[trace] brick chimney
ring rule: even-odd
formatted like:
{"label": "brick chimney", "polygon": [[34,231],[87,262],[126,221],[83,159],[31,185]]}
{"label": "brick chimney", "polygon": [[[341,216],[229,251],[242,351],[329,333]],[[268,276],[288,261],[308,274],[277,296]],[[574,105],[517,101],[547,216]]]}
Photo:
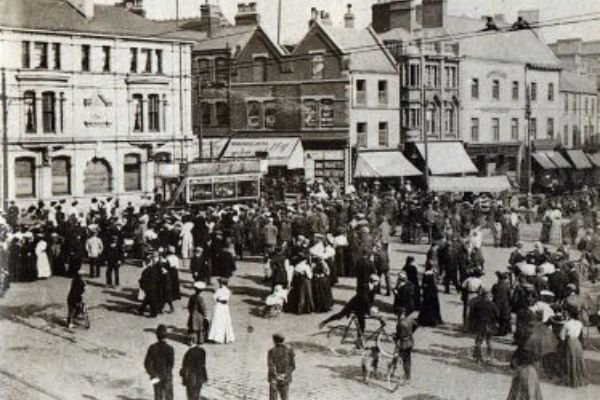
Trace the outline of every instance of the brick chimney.
{"label": "brick chimney", "polygon": [[258,25],[260,21],[260,16],[257,10],[257,2],[252,2],[248,3],[237,3],[237,13],[235,16],[235,26],[248,25]]}
{"label": "brick chimney", "polygon": [[316,7],[312,7],[311,10],[311,17],[309,21],[309,28],[313,26],[315,22],[317,22],[319,19],[319,12],[317,8]]}
{"label": "brick chimney", "polygon": [[329,12],[327,12],[323,10],[321,10],[320,15],[320,22],[325,26],[332,26],[332,21]]}
{"label": "brick chimney", "polygon": [[447,0],[422,0],[422,13],[421,22],[423,28],[439,28],[444,27],[447,15]]}
{"label": "brick chimney", "polygon": [[94,15],[94,0],[65,0],[73,7],[87,19],[93,19]]}
{"label": "brick chimney", "polygon": [[415,0],[400,0],[386,1],[379,0],[379,2],[372,5],[372,26],[376,33],[382,33],[397,28],[401,28],[411,32],[418,27],[416,16],[416,11]]}
{"label": "brick chimney", "polygon": [[344,15],[344,26],[351,29],[355,28],[355,16],[352,10],[352,4],[348,3],[350,4],[347,4],[347,10],[345,14]]}

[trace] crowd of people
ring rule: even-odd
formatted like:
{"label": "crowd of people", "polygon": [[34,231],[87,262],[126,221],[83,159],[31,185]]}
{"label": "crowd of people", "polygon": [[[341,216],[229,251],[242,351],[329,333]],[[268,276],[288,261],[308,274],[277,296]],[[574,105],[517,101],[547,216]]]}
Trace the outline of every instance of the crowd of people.
{"label": "crowd of people", "polygon": [[[517,347],[512,362],[517,372],[510,397],[536,383],[538,370],[575,388],[587,383],[580,338],[587,310],[580,293],[582,264],[587,277],[595,283],[600,256],[600,231],[593,211],[597,201],[597,193],[582,193],[579,208],[569,209],[570,222],[564,225],[559,200],[541,202],[523,212],[515,197],[481,198],[455,200],[452,196],[426,197],[405,187],[400,193],[392,190],[375,194],[308,198],[292,204],[280,203],[171,209],[148,200],[138,209],[130,203],[123,208],[115,198],[93,199],[90,207],[85,210],[74,201],[68,206],[65,201],[37,205],[23,212],[12,204],[4,215],[0,256],[2,263],[2,292],[7,291],[11,281],[25,282],[57,275],[73,278],[68,301],[69,325],[83,298],[82,265],[89,265],[89,279],[99,279],[104,267],[106,286],[120,286],[119,268],[126,263],[140,266],[138,313],[156,317],[162,312],[173,312],[173,302],[182,299],[179,271],[189,270],[194,281],[188,303],[188,333],[192,343],[232,343],[235,339],[229,304],[232,294],[228,286],[238,267],[237,262],[250,255],[263,259],[265,283],[272,291],[264,301],[267,316],[332,312],[334,302],[332,290],[343,276],[356,279],[356,293],[343,309],[324,319],[320,326],[354,314],[362,333],[365,329],[365,319],[374,312],[375,296],[385,297],[398,318],[398,337],[405,337],[413,323],[430,328],[443,323],[437,285],[448,295],[454,289],[463,302],[463,329],[475,336],[474,360],[485,363],[491,357],[491,337],[513,333],[512,320],[515,314],[514,342]],[[486,261],[481,251],[484,229],[490,228],[495,246],[515,247],[505,272],[498,272],[498,281],[490,290],[483,285],[482,276],[486,274]],[[390,274],[389,246],[395,236],[408,243],[429,243],[425,265],[419,267],[410,255],[393,283]],[[529,253],[520,240],[520,225],[533,217],[542,220],[541,242]],[[531,339],[543,339],[547,349],[541,354],[530,349]],[[212,288],[215,308],[209,313],[204,296]],[[410,345],[404,350],[406,378],[410,378]],[[570,245],[582,252],[581,260],[572,260]],[[543,243],[559,246],[554,254]],[[487,360],[482,353],[483,342],[487,343]]]}

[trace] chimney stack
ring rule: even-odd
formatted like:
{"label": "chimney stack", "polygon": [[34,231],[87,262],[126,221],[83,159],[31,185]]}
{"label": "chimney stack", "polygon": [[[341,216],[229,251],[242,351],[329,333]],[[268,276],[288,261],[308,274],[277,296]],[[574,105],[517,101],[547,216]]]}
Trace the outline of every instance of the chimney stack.
{"label": "chimney stack", "polygon": [[348,3],[350,4],[347,4],[347,11],[345,15],[344,16],[344,26],[351,29],[355,28],[355,17],[353,12],[352,11],[352,4]]}
{"label": "chimney stack", "polygon": [[329,13],[323,10],[321,10],[320,15],[321,23],[325,26],[331,26],[332,24],[331,18]]}
{"label": "chimney stack", "polygon": [[93,19],[94,15],[94,0],[67,0],[68,3],[73,7],[87,19]]}
{"label": "chimney stack", "polygon": [[317,22],[319,18],[319,13],[317,8],[316,7],[312,7],[311,10],[311,18],[309,21],[309,28],[313,26],[315,22]]}
{"label": "chimney stack", "polygon": [[[394,1],[379,2],[372,5],[372,26],[375,32],[382,33],[397,28],[405,29],[407,32],[412,33],[418,26],[416,16],[416,9],[415,0],[392,0]],[[423,14],[425,8],[423,5]]]}
{"label": "chimney stack", "polygon": [[421,18],[422,28],[440,28],[444,27],[447,15],[447,0],[423,0],[422,5],[422,14]]}
{"label": "chimney stack", "polygon": [[258,25],[260,21],[260,16],[257,10],[257,2],[252,2],[248,3],[237,3],[237,13],[235,16],[235,26],[248,25]]}

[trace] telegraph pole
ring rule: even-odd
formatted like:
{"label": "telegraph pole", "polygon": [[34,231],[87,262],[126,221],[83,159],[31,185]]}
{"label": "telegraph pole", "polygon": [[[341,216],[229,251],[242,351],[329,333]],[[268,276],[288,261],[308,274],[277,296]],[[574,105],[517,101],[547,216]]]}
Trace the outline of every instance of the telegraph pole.
{"label": "telegraph pole", "polygon": [[531,196],[532,190],[532,179],[531,174],[532,154],[531,127],[531,104],[530,89],[529,85],[527,81],[527,66],[525,66],[525,98],[526,102],[525,107],[526,130],[527,136],[526,135],[527,143],[527,182],[528,196]]}
{"label": "telegraph pole", "polygon": [[2,161],[3,174],[2,197],[4,210],[8,210],[8,180],[9,176],[8,159],[8,128],[7,124],[8,120],[8,103],[7,105],[8,97],[6,91],[6,72],[4,68],[2,70],[2,122],[3,126]]}
{"label": "telegraph pole", "polygon": [[278,0],[278,13],[277,32],[277,44],[280,45],[281,45],[281,32],[282,12],[282,0]]}
{"label": "telegraph pole", "polygon": [[[425,185],[426,193],[428,196],[430,189],[429,166],[429,159],[428,136],[426,124],[427,109],[427,105],[425,85],[424,78],[425,80],[425,67],[424,44],[422,40],[419,42],[420,52],[420,65],[421,63],[420,72],[420,84],[421,90],[422,116],[421,127],[424,144],[425,174]],[[432,118],[434,117],[432,114]]]}

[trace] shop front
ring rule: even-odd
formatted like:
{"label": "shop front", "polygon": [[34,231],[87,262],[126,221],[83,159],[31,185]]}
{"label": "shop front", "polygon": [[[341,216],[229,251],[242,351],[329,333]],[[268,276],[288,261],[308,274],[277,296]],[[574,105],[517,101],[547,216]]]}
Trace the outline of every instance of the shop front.
{"label": "shop front", "polygon": [[468,143],[466,151],[479,171],[479,176],[506,176],[513,182],[519,182],[521,144],[518,142],[510,142],[506,143]]}
{"label": "shop front", "polygon": [[553,151],[540,151],[532,153],[532,160],[534,161],[532,165],[532,175],[534,189],[541,191],[547,191],[558,192],[564,190],[567,185],[569,172],[572,172],[572,166],[560,153]]}
{"label": "shop front", "polygon": [[400,151],[394,150],[388,151],[366,151],[358,153],[354,170],[354,179],[357,187],[367,186],[373,188],[379,185],[399,189],[401,184],[404,179],[409,179],[423,175]]}
{"label": "shop front", "polygon": [[592,178],[591,179],[591,185],[593,185],[597,187],[600,187],[600,153],[586,153],[587,158],[588,157],[592,164],[594,168],[593,167],[593,171],[591,174]]}
{"label": "shop front", "polygon": [[590,185],[593,181],[593,177],[591,172],[593,165],[582,150],[576,149],[578,150],[566,150],[563,154],[570,162],[575,169],[568,174],[568,183],[572,191],[573,190],[581,189],[585,185]]}

